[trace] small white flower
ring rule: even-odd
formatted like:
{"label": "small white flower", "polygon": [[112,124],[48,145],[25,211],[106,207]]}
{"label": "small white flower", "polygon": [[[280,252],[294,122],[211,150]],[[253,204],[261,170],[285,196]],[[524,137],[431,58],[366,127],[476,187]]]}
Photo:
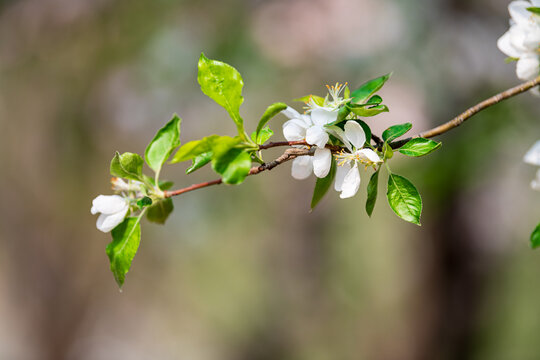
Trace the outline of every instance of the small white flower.
{"label": "small white flower", "polygon": [[383,162],[374,150],[363,148],[366,140],[365,134],[361,126],[356,121],[347,121],[344,127],[344,132],[336,132],[350,152],[342,152],[336,156],[338,163],[338,167],[334,187],[336,191],[341,192],[340,198],[348,198],[354,196],[358,191],[361,181],[358,166],[360,164],[367,166],[374,166]]}
{"label": "small white flower", "polygon": [[97,220],[96,226],[101,231],[106,233],[113,229],[123,221],[129,209],[129,202],[121,196],[117,195],[99,195],[93,200],[92,204],[91,213],[94,214],[101,213]]}
{"label": "small white flower", "polygon": [[[529,164],[533,165],[540,166],[540,140],[538,140],[525,155],[523,159],[523,161]],[[532,180],[531,185],[532,189],[536,190],[540,190],[540,169],[539,169],[536,174],[536,178]]]}
{"label": "small white flower", "polygon": [[516,66],[516,73],[519,79],[524,80],[531,80],[538,76],[540,69],[540,16],[527,10],[528,7],[536,7],[540,6],[540,0],[536,0],[526,1],[521,0],[513,1],[508,7],[511,18],[510,23],[511,27],[505,34],[500,37],[497,43],[500,50],[508,56],[514,58],[518,59]]}
{"label": "small white flower", "polygon": [[[284,123],[283,128],[284,137],[289,141],[298,141],[305,140],[310,144],[317,145],[314,156],[302,156],[293,160],[292,169],[292,176],[296,179],[306,179],[313,171],[317,177],[325,177],[328,173],[331,167],[332,156],[330,150],[325,148],[328,139],[328,135],[322,126],[313,124],[316,122],[320,124],[326,121],[332,122],[336,119],[329,116],[326,110],[322,111],[321,109],[314,111],[309,115],[303,115],[289,107],[281,112],[291,120]],[[335,113],[337,119],[337,110]]]}

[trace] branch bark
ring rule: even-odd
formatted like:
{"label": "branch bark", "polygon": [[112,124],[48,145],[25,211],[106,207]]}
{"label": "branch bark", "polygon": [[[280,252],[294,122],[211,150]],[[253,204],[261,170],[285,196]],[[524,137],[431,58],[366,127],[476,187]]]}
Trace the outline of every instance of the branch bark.
{"label": "branch bark", "polygon": [[[409,138],[392,142],[390,145],[394,148],[398,148],[402,146],[411,139],[416,137],[431,138],[443,134],[452,129],[457,127],[470,118],[479,112],[504,100],[529,90],[536,86],[540,86],[540,75],[537,78],[521,84],[491,97],[468,109],[448,122]],[[313,155],[314,148],[309,149],[305,148],[289,148],[279,157],[271,162],[256,166],[251,169],[248,175],[255,175],[265,171],[270,170],[279,165],[300,156]],[[181,189],[170,191],[164,191],[164,197],[167,198],[210,186],[222,184],[222,179],[217,179],[212,181],[195,184]],[[283,146],[311,146],[304,141],[283,141],[281,142],[272,142],[259,146],[260,150]],[[328,145],[326,147],[330,149],[334,152],[342,150],[340,146]],[[373,141],[378,145],[382,144],[382,140],[375,135],[372,136]]]}

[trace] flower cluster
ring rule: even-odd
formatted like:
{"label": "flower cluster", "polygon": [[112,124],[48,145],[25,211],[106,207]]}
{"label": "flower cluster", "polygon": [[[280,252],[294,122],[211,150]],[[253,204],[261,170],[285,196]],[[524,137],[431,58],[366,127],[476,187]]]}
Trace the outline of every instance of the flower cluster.
{"label": "flower cluster", "polygon": [[[499,38],[497,45],[501,51],[512,59],[517,61],[516,72],[518,78],[524,80],[531,80],[538,76],[540,71],[540,15],[531,11],[531,8],[540,7],[540,0],[521,1],[513,1],[508,7],[511,17],[509,30]],[[534,92],[540,93],[537,87]]]}
{"label": "flower cluster", "polygon": [[[538,140],[525,155],[523,161],[531,165],[540,166],[540,140]],[[538,169],[536,174],[536,178],[532,180],[531,185],[531,187],[535,190],[540,190],[540,169]]]}
{"label": "flower cluster", "polygon": [[308,109],[304,115],[289,107],[281,112],[290,119],[283,126],[284,137],[289,141],[305,141],[316,148],[313,156],[301,156],[292,161],[292,176],[296,179],[305,179],[313,172],[319,179],[327,176],[333,163],[331,150],[325,147],[332,136],[348,150],[342,151],[335,156],[338,167],[334,187],[336,191],[341,192],[340,198],[349,198],[356,194],[360,185],[360,177],[358,165],[375,166],[383,162],[377,153],[371,149],[365,148],[366,142],[366,136],[364,130],[358,122],[350,120],[345,123],[343,129],[336,125],[340,108],[351,99],[340,97],[341,92],[347,85],[336,84],[335,86],[327,86],[330,96],[326,96],[318,105],[313,96],[309,97],[307,103]]}

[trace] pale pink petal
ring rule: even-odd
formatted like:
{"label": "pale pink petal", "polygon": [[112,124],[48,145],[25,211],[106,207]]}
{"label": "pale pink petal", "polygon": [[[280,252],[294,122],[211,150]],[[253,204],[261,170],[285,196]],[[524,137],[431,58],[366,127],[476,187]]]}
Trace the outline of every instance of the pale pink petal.
{"label": "pale pink petal", "polygon": [[336,191],[341,192],[342,190],[343,182],[347,174],[351,169],[350,163],[346,163],[341,166],[338,166],[336,170],[336,175],[335,179],[334,188]]}
{"label": "pale pink petal", "polygon": [[377,153],[370,149],[362,149],[356,152],[359,156],[359,158],[365,162],[374,163],[381,163],[382,161],[380,158],[377,154]]}
{"label": "pale pink petal", "polygon": [[509,4],[508,9],[513,20],[519,25],[523,24],[527,24],[530,20],[532,13],[527,10],[528,7],[531,7],[531,3],[527,1],[514,1]]}
{"label": "pale pink petal", "polygon": [[306,133],[306,137],[305,137],[308,144],[315,145],[321,148],[324,148],[329,139],[329,137],[326,131],[322,126],[315,125],[307,129]]}
{"label": "pale pink petal", "polygon": [[338,109],[332,110],[328,109],[319,107],[320,108],[316,108],[311,111],[311,118],[314,124],[316,125],[320,125],[320,126],[329,124],[337,120],[338,113]]}
{"label": "pale pink petal", "polygon": [[299,141],[304,139],[306,134],[307,124],[303,120],[299,119],[293,119],[288,121],[283,124],[283,133],[285,138],[289,141]]}
{"label": "pale pink petal", "polygon": [[356,149],[359,149],[363,147],[366,141],[366,136],[364,131],[360,124],[354,121],[347,121],[344,127],[345,129],[345,136]]}
{"label": "pale pink petal", "polygon": [[104,195],[100,195],[94,199],[92,203],[91,213],[94,214],[98,213],[109,214],[113,214],[128,208],[129,206],[125,199],[118,195],[110,195],[108,196]]}
{"label": "pale pink petal", "polygon": [[313,158],[313,170],[315,175],[320,178],[323,178],[327,176],[330,170],[332,161],[332,155],[330,149],[322,148],[316,148]]}
{"label": "pale pink petal", "polygon": [[510,57],[517,58],[519,58],[521,54],[511,43],[510,38],[510,31],[508,31],[498,39],[497,44],[498,47],[501,52]]}
{"label": "pale pink petal", "polygon": [[355,195],[359,188],[361,180],[360,176],[359,171],[356,165],[352,168],[351,168],[344,178],[342,186],[342,191],[339,197],[343,199],[345,198],[349,198]]}
{"label": "pale pink petal", "polygon": [[311,175],[313,167],[311,156],[301,156],[293,160],[292,165],[292,169],[291,173],[293,178],[300,180],[305,179]]}
{"label": "pale pink petal", "polygon": [[287,107],[287,108],[281,111],[281,113],[290,119],[297,119],[301,118],[301,114],[300,114],[294,109],[290,107]]}
{"label": "pale pink petal", "polygon": [[127,207],[125,210],[112,214],[102,214],[98,217],[97,221],[96,226],[99,230],[106,233],[112,230],[123,221],[127,213],[128,209]]}
{"label": "pale pink petal", "polygon": [[517,63],[516,69],[516,73],[519,79],[524,80],[531,80],[538,76],[540,69],[540,62],[538,56],[534,55],[528,55],[520,58]]}

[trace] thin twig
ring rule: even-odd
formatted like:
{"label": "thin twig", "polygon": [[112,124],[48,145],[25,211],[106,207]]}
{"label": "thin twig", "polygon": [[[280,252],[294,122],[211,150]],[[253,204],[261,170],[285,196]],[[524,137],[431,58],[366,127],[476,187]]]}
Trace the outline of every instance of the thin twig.
{"label": "thin twig", "polygon": [[540,75],[538,77],[495,95],[479,103],[468,109],[451,120],[441,125],[429,130],[423,132],[410,138],[393,142],[391,144],[392,148],[398,148],[400,147],[413,138],[421,137],[424,138],[431,138],[442,134],[452,129],[457,127],[470,118],[479,112],[500,102],[529,90],[540,85]]}
{"label": "thin twig", "polygon": [[[268,171],[281,164],[288,161],[300,156],[313,155],[314,149],[290,148],[285,151],[282,155],[273,161],[268,163],[262,164],[259,166],[252,167],[247,175],[255,175],[268,170]],[[170,191],[164,191],[164,197],[167,198],[183,194],[192,191],[210,186],[222,184],[222,179],[217,179],[212,181],[195,184],[181,189]]]}
{"label": "thin twig", "polygon": [[[432,129],[426,131],[407,139],[395,141],[390,144],[393,148],[399,148],[413,138],[419,137],[428,138],[434,137],[442,134],[458,126],[479,112],[504,100],[524,92],[536,86],[540,86],[540,76],[532,80],[524,83],[493,96],[468,109],[448,122]],[[279,157],[274,161],[256,166],[250,169],[248,175],[255,175],[267,170],[271,170],[276,166],[300,156],[314,155],[314,148],[289,148]],[[164,191],[164,197],[167,198],[195,190],[221,184],[222,179],[217,179],[212,181],[195,184],[185,188],[171,191]],[[260,150],[283,146],[310,146],[304,141],[284,141],[282,142],[272,142],[259,146]],[[335,152],[342,150],[342,147],[332,145],[325,146]],[[373,141],[378,145],[382,144],[382,140],[374,134],[372,136]]]}

